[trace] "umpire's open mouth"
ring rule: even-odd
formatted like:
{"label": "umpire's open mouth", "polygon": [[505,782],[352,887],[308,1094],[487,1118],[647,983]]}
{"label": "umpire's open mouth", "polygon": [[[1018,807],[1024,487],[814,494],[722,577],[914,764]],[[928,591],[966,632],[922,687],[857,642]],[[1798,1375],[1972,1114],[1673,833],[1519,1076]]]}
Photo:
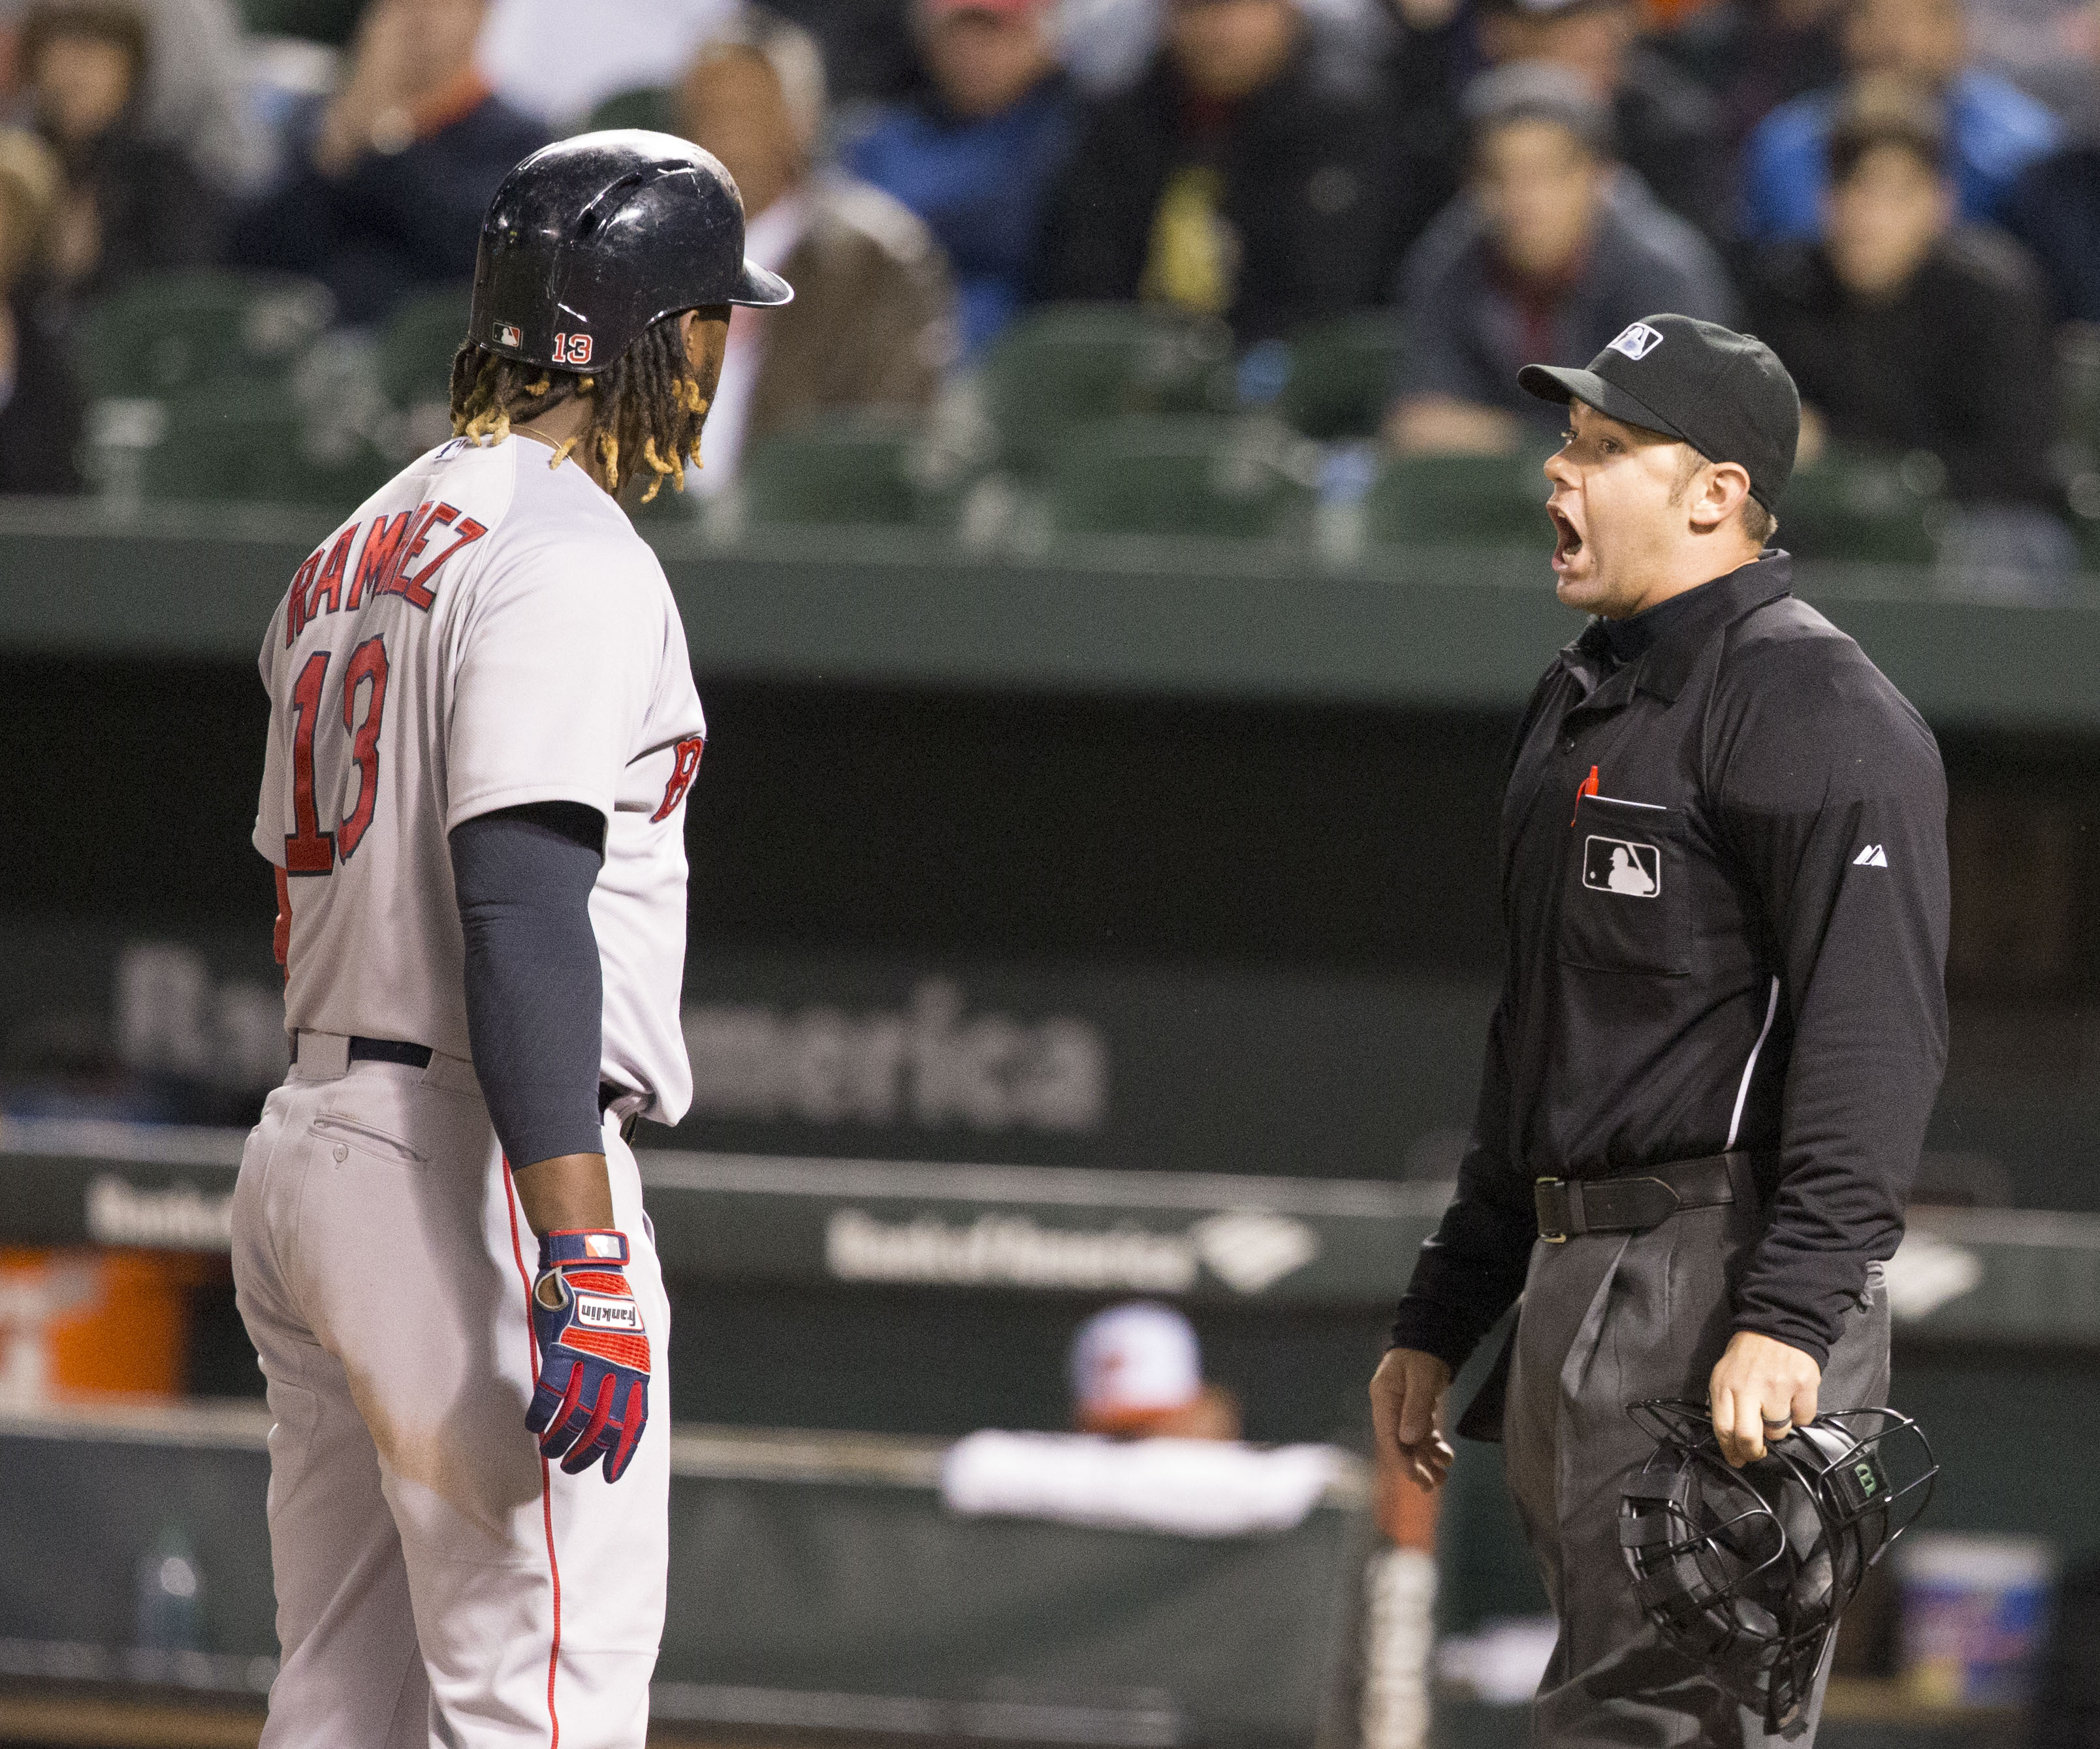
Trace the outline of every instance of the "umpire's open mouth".
{"label": "umpire's open mouth", "polygon": [[1550,504],[1545,508],[1555,531],[1556,544],[1552,562],[1555,571],[1564,570],[1581,550],[1584,544],[1582,534],[1566,512],[1556,505]]}

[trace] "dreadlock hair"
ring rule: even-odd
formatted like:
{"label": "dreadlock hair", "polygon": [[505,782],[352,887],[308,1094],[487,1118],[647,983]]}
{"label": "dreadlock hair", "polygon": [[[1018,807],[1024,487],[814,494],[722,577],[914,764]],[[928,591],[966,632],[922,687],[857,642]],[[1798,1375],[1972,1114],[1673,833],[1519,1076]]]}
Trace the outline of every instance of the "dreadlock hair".
{"label": "dreadlock hair", "polygon": [[501,443],[514,424],[582,398],[592,402],[592,416],[582,432],[560,444],[549,465],[557,468],[580,445],[601,464],[608,491],[619,495],[624,457],[637,457],[651,477],[640,502],[651,502],[667,477],[682,492],[686,463],[699,464],[702,428],[709,403],[693,373],[680,333],[679,312],[654,322],[611,366],[589,374],[525,363],[499,355],[470,339],[461,346],[453,361],[449,388],[452,431],[478,443]]}

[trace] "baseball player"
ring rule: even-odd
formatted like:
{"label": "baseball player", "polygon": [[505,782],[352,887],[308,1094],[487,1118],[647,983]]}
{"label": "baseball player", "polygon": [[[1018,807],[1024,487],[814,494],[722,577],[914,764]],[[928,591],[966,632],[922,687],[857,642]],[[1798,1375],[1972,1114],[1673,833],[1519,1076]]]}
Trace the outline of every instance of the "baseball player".
{"label": "baseball player", "polygon": [[[1666,313],[1630,325],[1583,369],[1526,366],[1520,385],[1568,408],[1568,440],[1546,464],[1558,597],[1595,616],[1542,676],[1520,729],[1502,814],[1501,882],[1508,963],[1456,1196],[1419,1258],[1371,1390],[1382,1455],[1429,1487],[1445,1474],[1444,1394],[1475,1346],[1520,1295],[1502,1399],[1475,1403],[1461,1429],[1504,1442],[1506,1470],[1560,1629],[1533,1716],[1539,1744],[1742,1749],[1768,1741],[1763,1719],[1657,1631],[1621,1563],[1622,1487],[1655,1448],[1626,1406],[1655,1397],[1705,1402],[1722,1453],[1740,1467],[1819,1414],[1886,1400],[1890,1314],[1881,1265],[1894,1253],[1947,1051],[1945,784],[1927,726],[1852,641],[1790,593],[1790,560],[1769,542],[1795,455],[1800,406],[1793,382],[1767,346],[1715,324]],[[1820,1681],[1786,1737],[1805,1745],[1815,1730]]]}
{"label": "baseball player", "polygon": [[272,706],[254,844],[276,866],[293,1067],[247,1143],[235,1201],[234,1262],[240,1309],[265,1372],[273,1420],[268,1504],[281,1655],[265,1746],[642,1746],[664,1603],[668,1458],[662,1381],[668,1308],[627,1134],[638,1117],[675,1123],[690,1097],[678,1015],[686,905],[682,817],[706,733],[678,613],[661,569],[615,500],[630,484],[653,491],[695,457],[733,305],[786,302],[787,284],[745,262],[740,196],[717,160],[667,135],[586,134],[535,153],[505,179],[483,224],[469,336],[452,368],[454,438],[410,465],[307,558],[268,628],[260,663]]}

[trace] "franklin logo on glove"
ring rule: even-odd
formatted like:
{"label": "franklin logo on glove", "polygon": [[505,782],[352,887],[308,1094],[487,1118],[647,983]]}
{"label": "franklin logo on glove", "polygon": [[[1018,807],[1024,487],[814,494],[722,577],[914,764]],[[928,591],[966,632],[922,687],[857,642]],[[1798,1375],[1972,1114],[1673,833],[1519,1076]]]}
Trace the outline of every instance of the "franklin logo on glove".
{"label": "franklin logo on glove", "polygon": [[545,1457],[560,1459],[563,1471],[576,1474],[602,1459],[607,1482],[617,1482],[629,1462],[646,1425],[651,1346],[624,1271],[630,1257],[626,1236],[617,1231],[549,1231],[540,1239],[540,1270],[532,1296],[532,1315],[540,1361],[536,1386],[526,1421]]}
{"label": "franklin logo on glove", "polygon": [[631,1301],[611,1299],[589,1294],[578,1294],[576,1299],[576,1315],[577,1323],[595,1328],[620,1329],[640,1332],[642,1328],[638,1309]]}

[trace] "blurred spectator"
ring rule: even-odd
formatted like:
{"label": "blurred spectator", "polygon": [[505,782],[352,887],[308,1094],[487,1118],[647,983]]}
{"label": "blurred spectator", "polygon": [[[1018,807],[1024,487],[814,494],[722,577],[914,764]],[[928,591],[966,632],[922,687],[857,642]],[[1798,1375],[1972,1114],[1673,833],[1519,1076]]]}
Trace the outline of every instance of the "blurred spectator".
{"label": "blurred spectator", "polygon": [[[675,83],[703,42],[735,17],[735,0],[590,0],[589,29],[576,30],[576,0],[489,0],[476,51],[476,62],[496,94],[516,109],[562,132],[581,129],[593,109],[608,97],[638,89],[667,87]],[[559,43],[559,53],[549,53],[549,43]]]}
{"label": "blurred spectator", "polygon": [[1769,112],[1798,97],[1842,80],[1846,69],[1841,40],[1844,0],[1724,0],[1694,17],[1688,27],[1659,45],[1714,91],[1726,140],[1737,147]]}
{"label": "blurred spectator", "polygon": [[1734,320],[1733,296],[1713,249],[1687,222],[1659,205],[1638,176],[1611,161],[1608,114],[1587,82],[1555,65],[1517,62],[1479,77],[1466,94],[1474,144],[1470,187],[1434,223],[1405,264],[1404,292],[1406,350],[1388,436],[1401,451],[1500,452],[1518,447],[1528,426],[1542,433],[1559,430],[1560,413],[1518,390],[1516,373],[1525,363],[1577,363],[1586,361],[1635,319],[1660,309],[1727,323]]}
{"label": "blurred spectator", "polygon": [[1136,83],[1091,108],[1074,158],[1052,196],[1030,289],[1039,301],[1146,299],[1195,314],[1224,316],[1244,343],[1375,302],[1393,191],[1387,186],[1381,123],[1366,63],[1313,26],[1289,0],[1167,0],[1166,42]]}
{"label": "blurred spectator", "polygon": [[[2020,172],[2056,143],[2058,126],[2047,108],[2000,76],[1970,65],[1961,0],[1851,0],[1843,29],[1844,57],[1855,78],[1868,87],[1899,82],[1921,89],[1941,106],[1961,217],[1974,221],[1994,218]],[[1795,99],[1769,114],[1750,136],[1745,152],[1741,231],[1750,240],[1813,236],[1820,222],[1829,135],[1848,94],[1834,86]]]}
{"label": "blurred spectator", "polygon": [[60,189],[60,169],[49,149],[27,132],[0,132],[0,493],[63,493],[79,489],[74,458],[79,433],[78,403],[65,371],[63,343],[42,318],[41,252]]}
{"label": "blurred spectator", "polygon": [[909,91],[915,71],[910,25],[911,0],[783,0],[777,10],[781,16],[808,31],[819,45],[829,89],[837,102],[850,104],[879,104],[899,99]]}
{"label": "blurred spectator", "polygon": [[1074,104],[1068,82],[1057,64],[1048,33],[1049,0],[919,0],[917,26],[930,89],[914,103],[885,112],[843,156],[845,168],[901,200],[926,221],[956,271],[964,353],[973,354],[1010,319],[1021,297],[1045,192],[1069,154],[1074,131]]}
{"label": "blurred spectator", "polygon": [[2004,224],[2036,257],[2052,288],[2058,319],[2100,324],[2100,134],[2073,143],[2029,167],[2009,196],[2002,216]]}
{"label": "blurred spectator", "polygon": [[1088,1319],[1076,1334],[1070,1356],[1074,1427],[1082,1432],[1120,1436],[1231,1440],[1240,1437],[1240,1407],[1229,1392],[1203,1381],[1197,1334],[1184,1315],[1162,1303],[1139,1301],[1118,1304]]}
{"label": "blurred spectator", "polygon": [[1820,240],[1774,244],[1757,258],[1752,282],[1752,323],[1795,376],[1804,403],[1804,446],[1811,452],[1820,434],[1861,444],[1932,453],[1945,465],[1948,492],[1961,502],[2048,507],[2054,497],[2047,451],[2053,433],[2053,355],[2045,293],[2030,262],[2000,233],[1957,223],[1958,198],[1938,116],[1930,104],[1882,102],[1863,105],[1842,120],[1829,140],[1830,181]]}
{"label": "blurred spectator", "polygon": [[207,181],[228,192],[252,187],[266,174],[270,160],[270,143],[249,103],[245,74],[241,19],[230,0],[143,0],[142,9],[148,26],[149,71],[143,96],[140,130],[149,139],[175,146]]}
{"label": "blurred spectator", "polygon": [[1388,184],[1394,191],[1388,258],[1381,277],[1389,280],[1408,251],[1462,187],[1467,156],[1466,127],[1457,99],[1467,82],[1481,66],[1471,15],[1457,0],[1381,0],[1388,29],[1379,56],[1383,117],[1388,135]]}
{"label": "blurred spectator", "polygon": [[1525,61],[1550,62],[1581,77],[1598,99],[1608,104],[1617,156],[1642,178],[1657,199],[1713,238],[1727,234],[1731,176],[1720,117],[1713,99],[1690,77],[1641,40],[1642,0],[1482,0],[1478,29],[1482,50],[1496,65]]}
{"label": "blurred spectator", "polygon": [[[139,104],[139,130],[146,138],[181,151],[207,182],[227,191],[252,183],[264,173],[270,156],[267,132],[249,99],[240,20],[231,0],[139,0],[139,14],[146,27],[148,68]],[[0,94],[9,86],[10,50],[29,7],[26,0],[0,0]]]}
{"label": "blurred spectator", "polygon": [[824,126],[825,86],[820,51],[806,31],[752,7],[695,60],[675,95],[686,135],[719,158],[735,178],[745,202],[748,258],[788,277],[795,300],[774,311],[735,311],[726,359],[704,436],[699,490],[712,495],[733,480],[745,443],[845,409],[922,411],[931,402],[955,349],[953,290],[939,249],[921,221],[886,194],[850,178],[813,175],[814,156]]}
{"label": "blurred spectator", "polygon": [[326,283],[337,297],[338,318],[352,324],[379,321],[403,296],[421,287],[470,279],[482,216],[503,175],[548,139],[544,129],[492,94],[472,62],[483,0],[376,0],[361,20],[342,85],[327,103],[311,104],[293,121],[293,163],[279,184],[237,222],[228,253],[234,264],[308,274]]}
{"label": "blurred spectator", "polygon": [[32,102],[37,129],[58,156],[62,176],[45,248],[52,282],[68,294],[88,297],[107,291],[135,273],[202,263],[215,249],[218,203],[183,156],[148,142],[139,131],[139,114],[149,67],[146,24],[138,8],[121,0],[43,0],[24,14],[19,42],[21,79]]}

